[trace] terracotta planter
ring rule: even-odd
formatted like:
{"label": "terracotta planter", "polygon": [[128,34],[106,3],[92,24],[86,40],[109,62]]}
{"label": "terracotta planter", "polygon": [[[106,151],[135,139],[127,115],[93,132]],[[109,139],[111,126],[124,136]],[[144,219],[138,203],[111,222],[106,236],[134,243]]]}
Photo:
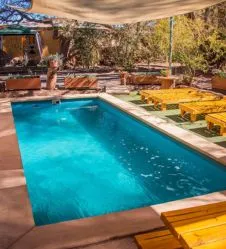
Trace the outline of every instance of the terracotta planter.
{"label": "terracotta planter", "polygon": [[120,72],[120,81],[122,85],[128,84],[128,77],[130,76],[128,72]]}
{"label": "terracotta planter", "polygon": [[226,78],[223,78],[218,76],[214,76],[212,79],[212,88],[223,90],[226,90]]}
{"label": "terracotta planter", "polygon": [[46,88],[50,90],[54,90],[56,86],[57,80],[57,73],[59,66],[59,62],[56,60],[51,60],[50,59],[49,64],[47,75],[47,83]]}
{"label": "terracotta planter", "polygon": [[137,75],[133,74],[131,75],[131,79],[130,83],[133,84],[139,85],[158,84],[159,82],[159,81],[156,75]]}
{"label": "terracotta planter", "polygon": [[97,87],[98,82],[97,78],[93,77],[83,77],[67,78],[67,76],[64,80],[64,87],[68,89],[80,89],[78,88],[85,89],[87,88],[92,89],[96,89]]}
{"label": "terracotta planter", "polygon": [[39,89],[41,88],[41,84],[40,77],[30,77],[32,78],[27,78],[11,79],[7,79],[6,82],[6,90],[32,90]]}
{"label": "terracotta planter", "polygon": [[54,90],[56,86],[57,78],[57,68],[48,68],[47,75],[47,81],[46,88],[49,90]]}

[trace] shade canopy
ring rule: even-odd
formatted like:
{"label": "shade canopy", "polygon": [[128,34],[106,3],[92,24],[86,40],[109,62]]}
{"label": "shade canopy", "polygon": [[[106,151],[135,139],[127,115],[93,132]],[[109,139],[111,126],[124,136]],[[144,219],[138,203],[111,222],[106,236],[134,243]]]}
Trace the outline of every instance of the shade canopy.
{"label": "shade canopy", "polygon": [[219,0],[33,0],[32,6],[29,11],[35,13],[39,13],[56,16],[64,18],[77,19],[75,20],[109,24],[114,24],[129,23],[157,19],[191,12],[225,1]]}
{"label": "shade canopy", "polygon": [[1,29],[0,30],[0,36],[18,35],[35,35],[36,33],[36,31],[23,27],[18,25],[19,26],[14,26],[14,25],[12,26],[5,27]]}

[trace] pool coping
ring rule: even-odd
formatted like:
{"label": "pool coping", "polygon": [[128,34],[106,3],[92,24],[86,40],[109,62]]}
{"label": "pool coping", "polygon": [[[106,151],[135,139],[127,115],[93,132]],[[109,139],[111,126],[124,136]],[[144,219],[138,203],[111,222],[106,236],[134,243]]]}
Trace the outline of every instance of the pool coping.
{"label": "pool coping", "polygon": [[35,226],[27,191],[26,182],[24,175],[14,123],[11,106],[11,102],[49,100],[59,98],[63,99],[92,98],[99,98],[107,102],[169,136],[193,148],[226,166],[226,149],[210,142],[151,114],[136,105],[121,100],[111,95],[103,93],[97,94],[82,94],[70,96],[57,97],[45,96],[5,99],[0,99],[0,194],[1,198],[0,207],[0,248],[24,249],[37,248],[43,249],[60,248],[72,248],[100,242],[111,239],[139,233],[162,227],[163,225],[160,219],[160,212],[207,204],[222,201],[226,201],[226,191],[218,192],[213,193],[147,207],[100,216],[81,219],[49,225],[41,226]]}

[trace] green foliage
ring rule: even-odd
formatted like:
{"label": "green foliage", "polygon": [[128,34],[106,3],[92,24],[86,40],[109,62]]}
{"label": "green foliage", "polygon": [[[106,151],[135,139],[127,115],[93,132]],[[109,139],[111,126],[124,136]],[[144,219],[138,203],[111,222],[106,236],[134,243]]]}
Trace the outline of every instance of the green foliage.
{"label": "green foliage", "polygon": [[[174,18],[175,22],[174,26],[173,39],[173,61],[181,64],[185,66],[186,73],[190,75],[194,75],[197,70],[199,71],[206,72],[210,70],[212,66],[218,66],[220,61],[223,63],[225,60],[226,53],[225,40],[221,39],[219,31],[209,25],[209,26],[206,25],[203,19],[198,18],[192,19],[186,16],[179,16]],[[157,45],[155,47],[156,51],[159,51],[160,59],[168,56],[169,46],[169,24],[167,20],[159,20],[155,26],[153,32],[153,39]]]}
{"label": "green foliage", "polygon": [[57,54],[50,55],[42,58],[39,64],[39,66],[49,66],[49,62],[52,61],[57,61],[59,65],[60,68],[63,64],[63,57],[65,57],[61,54],[55,53]]}
{"label": "green foliage", "polygon": [[74,22],[73,25],[71,25],[67,23],[63,29],[61,31],[61,37],[68,39],[70,41],[69,50],[69,55],[71,56],[75,56],[78,65],[81,65],[88,68],[93,67],[98,64],[99,64],[100,58],[100,50],[102,45],[102,41],[104,38],[102,31],[95,28],[95,24],[85,23],[84,23],[82,28],[78,28],[78,23]]}
{"label": "green foliage", "polygon": [[39,76],[33,75],[22,75],[18,74],[14,75],[12,74],[8,74],[7,80],[8,79],[19,79],[34,78],[39,78]]}
{"label": "green foliage", "polygon": [[221,78],[226,78],[226,72],[225,71],[217,70],[213,70],[213,74],[214,74],[220,77]]}
{"label": "green foliage", "polygon": [[134,66],[136,62],[138,62],[141,57],[140,53],[142,50],[142,43],[145,36],[149,31],[150,33],[150,29],[147,25],[147,23],[137,23],[135,24],[128,24],[116,29],[113,35],[113,38],[115,42],[114,47],[114,59],[117,65],[122,67],[126,70],[131,70]]}
{"label": "green foliage", "polygon": [[[76,20],[67,22],[61,32],[61,37],[69,42],[69,50],[67,54],[67,58],[73,58],[74,64],[89,68],[99,64],[119,66],[129,71],[139,63],[144,63],[149,65],[153,62],[167,62],[169,54],[169,18],[161,20],[116,26],[108,26],[107,30],[96,29],[95,24],[84,23],[82,29]],[[174,18],[173,47],[173,62],[181,64],[185,69],[185,74],[190,77],[194,76],[196,72],[210,72],[215,68],[223,68],[226,64],[226,37],[225,35],[226,25],[223,21],[225,18],[225,4],[221,4],[219,7],[212,7],[208,9],[187,15],[178,16]]]}
{"label": "green foliage", "polygon": [[66,78],[72,78],[70,79],[79,78],[96,78],[96,76],[95,75],[91,75],[83,74],[85,75],[81,74],[77,74],[71,73],[69,74],[68,75],[67,73]]}
{"label": "green foliage", "polygon": [[170,71],[168,70],[162,70],[161,69],[160,74],[165,77],[169,75]]}

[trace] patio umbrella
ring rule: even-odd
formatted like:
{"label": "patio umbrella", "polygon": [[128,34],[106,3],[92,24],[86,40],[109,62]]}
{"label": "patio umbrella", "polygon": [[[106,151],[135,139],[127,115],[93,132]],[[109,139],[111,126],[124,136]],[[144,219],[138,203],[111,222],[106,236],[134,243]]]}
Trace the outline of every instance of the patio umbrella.
{"label": "patio umbrella", "polygon": [[75,19],[81,21],[85,21],[108,24],[112,24],[129,23],[148,20],[168,17],[191,12],[225,1],[223,0],[53,0],[33,0],[31,8],[27,11],[34,13],[39,13],[61,17]]}

